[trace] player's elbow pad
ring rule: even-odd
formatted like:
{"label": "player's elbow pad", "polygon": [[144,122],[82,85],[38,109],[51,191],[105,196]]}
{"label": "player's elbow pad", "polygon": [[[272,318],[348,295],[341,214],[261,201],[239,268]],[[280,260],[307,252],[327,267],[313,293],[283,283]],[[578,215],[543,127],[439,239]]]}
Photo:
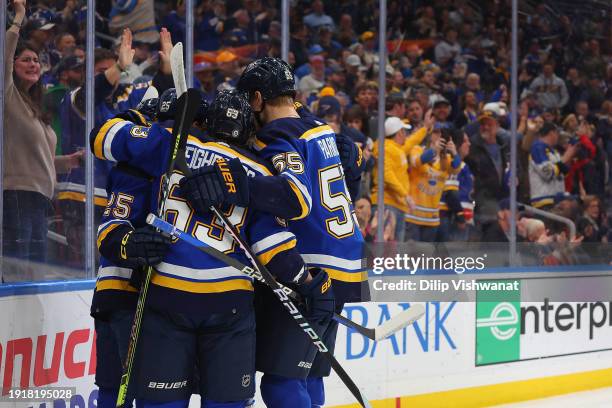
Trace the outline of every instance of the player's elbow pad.
{"label": "player's elbow pad", "polygon": [[290,249],[285,251],[281,252],[274,256],[266,266],[273,275],[283,284],[302,284],[308,275],[306,266],[300,254],[294,249]]}
{"label": "player's elbow pad", "polygon": [[257,176],[249,178],[249,193],[250,195],[249,206],[257,210],[285,219],[292,219],[298,217],[302,214],[302,208],[288,182],[284,177],[278,176]]}

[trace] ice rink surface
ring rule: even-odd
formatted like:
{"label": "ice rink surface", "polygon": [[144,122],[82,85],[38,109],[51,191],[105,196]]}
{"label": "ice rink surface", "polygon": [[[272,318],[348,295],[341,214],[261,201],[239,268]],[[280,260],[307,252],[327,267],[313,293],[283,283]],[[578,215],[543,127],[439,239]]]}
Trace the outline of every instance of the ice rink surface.
{"label": "ice rink surface", "polygon": [[507,404],[495,406],[495,408],[612,408],[612,387],[594,390],[568,394],[564,395],[518,403]]}

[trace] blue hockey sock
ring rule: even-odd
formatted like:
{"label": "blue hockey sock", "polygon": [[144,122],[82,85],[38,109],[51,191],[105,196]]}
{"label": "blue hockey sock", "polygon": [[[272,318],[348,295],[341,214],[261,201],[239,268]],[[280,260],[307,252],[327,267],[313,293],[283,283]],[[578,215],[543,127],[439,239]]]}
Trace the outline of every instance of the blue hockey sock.
{"label": "blue hockey sock", "polygon": [[307,390],[310,397],[311,401],[312,408],[316,408],[324,406],[325,401],[325,394],[323,378],[321,377],[308,377],[306,381],[307,381]]}
{"label": "blue hockey sock", "polygon": [[115,408],[116,406],[118,395],[118,389],[108,388],[100,388],[98,392],[97,403],[97,408]]}
{"label": "blue hockey sock", "polygon": [[264,374],[262,378],[260,387],[262,398],[267,408],[284,408],[288,407],[297,408],[311,408],[311,401],[306,386],[306,380],[289,378],[268,374]]}

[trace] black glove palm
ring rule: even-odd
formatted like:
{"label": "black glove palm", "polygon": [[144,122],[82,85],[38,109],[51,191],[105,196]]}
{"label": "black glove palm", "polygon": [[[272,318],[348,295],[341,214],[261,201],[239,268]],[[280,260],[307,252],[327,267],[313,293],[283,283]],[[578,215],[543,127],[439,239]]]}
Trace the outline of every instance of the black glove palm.
{"label": "black glove palm", "polygon": [[235,159],[228,160],[218,160],[215,164],[202,167],[194,171],[192,175],[183,178],[180,182],[181,193],[194,208],[198,212],[208,212],[211,206],[218,206],[221,204],[232,204],[245,207],[249,204],[249,190],[248,177],[239,159]]}
{"label": "black glove palm", "polygon": [[121,240],[119,258],[116,263],[120,266],[133,268],[156,265],[162,261],[171,243],[171,238],[149,226],[148,226],[129,231],[123,236]]}
{"label": "black glove palm", "polygon": [[296,290],[305,298],[307,309],[307,317],[314,323],[321,323],[326,321],[332,319],[335,311],[335,297],[332,286],[332,282],[327,273],[321,269],[318,268],[309,270],[313,277],[311,281],[298,286]]}

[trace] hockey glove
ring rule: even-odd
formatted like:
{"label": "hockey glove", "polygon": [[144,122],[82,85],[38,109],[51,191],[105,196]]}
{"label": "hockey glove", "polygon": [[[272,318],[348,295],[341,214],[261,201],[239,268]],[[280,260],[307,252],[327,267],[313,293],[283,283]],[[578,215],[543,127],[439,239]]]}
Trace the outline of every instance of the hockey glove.
{"label": "hockey glove", "polygon": [[230,160],[218,160],[215,164],[202,167],[194,171],[192,175],[183,178],[180,182],[180,186],[182,194],[194,208],[198,213],[208,212],[211,206],[217,206],[221,204],[232,204],[243,207],[247,206],[249,202],[249,192],[248,177],[239,159],[235,158]]}
{"label": "hockey glove", "polygon": [[117,266],[133,268],[156,265],[162,261],[171,243],[171,238],[168,236],[159,232],[155,228],[148,226],[131,230],[121,237],[118,256],[112,257],[111,260],[115,262]]}
{"label": "hockey glove", "polygon": [[362,173],[365,169],[365,162],[361,150],[351,138],[341,133],[336,133],[336,142],[341,161],[347,180],[354,180],[359,179]]}
{"label": "hockey glove", "polygon": [[297,292],[301,294],[305,300],[307,308],[307,317],[314,323],[323,323],[332,319],[335,311],[335,297],[333,291],[331,279],[326,272],[319,268],[315,268],[310,270],[312,277],[312,281],[297,286]]}
{"label": "hockey glove", "polygon": [[119,113],[114,116],[114,118],[119,118],[133,123],[140,126],[144,126],[148,127],[150,124],[148,120],[143,114],[138,111],[134,109],[129,109]]}

